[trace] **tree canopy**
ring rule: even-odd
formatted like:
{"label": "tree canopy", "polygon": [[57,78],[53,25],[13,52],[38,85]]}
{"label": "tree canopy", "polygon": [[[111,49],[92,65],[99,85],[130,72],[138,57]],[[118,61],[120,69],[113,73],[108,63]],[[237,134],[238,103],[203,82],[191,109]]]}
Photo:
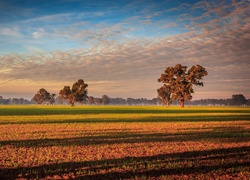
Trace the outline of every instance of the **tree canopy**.
{"label": "tree canopy", "polygon": [[160,75],[162,76],[158,79],[158,83],[159,82],[165,83],[164,84],[161,88],[157,89],[158,95],[162,102],[168,106],[173,100],[177,100],[181,101],[181,106],[184,107],[184,102],[185,100],[189,101],[192,99],[192,95],[190,94],[194,93],[193,89],[193,85],[202,86],[203,86],[203,82],[201,82],[201,81],[203,77],[208,75],[208,74],[204,67],[203,67],[199,65],[193,66],[187,71],[187,66],[183,66],[180,64],[178,64],[172,67],[167,67],[163,74]]}
{"label": "tree canopy", "polygon": [[88,84],[85,84],[83,80],[81,79],[80,79],[72,85],[72,88],[69,87],[71,86],[64,86],[64,87],[59,93],[60,97],[64,98],[65,99],[73,106],[74,106],[74,103],[77,102],[83,103],[88,98],[87,94],[87,90]]}
{"label": "tree canopy", "polygon": [[241,106],[241,105],[245,105],[247,102],[247,100],[244,95],[240,94],[236,94],[232,95],[232,105]]}
{"label": "tree canopy", "polygon": [[108,95],[103,95],[102,97],[102,101],[103,105],[108,105],[110,102],[110,97],[106,96]]}
{"label": "tree canopy", "polygon": [[34,100],[37,104],[50,103],[48,104],[53,104],[55,101],[55,94],[50,94],[46,89],[42,88],[34,95],[35,96],[31,99]]}

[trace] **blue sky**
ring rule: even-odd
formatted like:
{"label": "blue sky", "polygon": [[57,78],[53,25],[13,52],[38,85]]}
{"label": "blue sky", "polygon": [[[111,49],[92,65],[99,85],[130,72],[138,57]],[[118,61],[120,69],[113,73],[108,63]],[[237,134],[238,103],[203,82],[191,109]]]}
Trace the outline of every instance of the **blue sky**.
{"label": "blue sky", "polygon": [[248,74],[250,66],[249,59],[250,35],[249,0],[203,1],[196,0],[190,1],[180,0],[176,1],[166,0],[126,0],[122,1],[110,0],[104,1],[98,0],[63,0],[59,1],[38,0],[34,1],[2,0],[0,6],[0,95],[7,97],[20,97],[31,98],[41,87],[45,88],[50,92],[57,93],[66,85],[71,85],[80,78],[84,79],[89,85],[89,94],[97,97],[106,94],[112,97],[143,97],[152,98],[157,96],[156,89],[161,86],[157,80],[166,67],[180,63],[189,67],[199,64],[205,67],[209,74],[204,80],[205,87],[195,87],[194,99],[211,98],[230,98],[232,94],[243,94],[250,99],[250,79]]}
{"label": "blue sky", "polygon": [[[27,0],[25,1],[3,1],[1,4],[1,18],[0,22],[3,26],[1,32],[2,38],[1,49],[1,53],[15,52],[24,53],[31,50],[29,48],[35,48],[47,51],[60,50],[64,50],[83,47],[82,45],[89,47],[93,45],[83,42],[87,40],[93,43],[99,43],[98,36],[102,40],[117,40],[121,38],[152,38],[152,39],[176,34],[187,31],[183,28],[176,28],[177,24],[183,25],[178,14],[180,10],[175,10],[176,7],[183,5],[183,2],[159,1],[85,1],[35,1]],[[82,32],[83,30],[90,35],[73,37]],[[8,40],[8,44],[2,42]],[[11,36],[15,36],[14,40]]]}

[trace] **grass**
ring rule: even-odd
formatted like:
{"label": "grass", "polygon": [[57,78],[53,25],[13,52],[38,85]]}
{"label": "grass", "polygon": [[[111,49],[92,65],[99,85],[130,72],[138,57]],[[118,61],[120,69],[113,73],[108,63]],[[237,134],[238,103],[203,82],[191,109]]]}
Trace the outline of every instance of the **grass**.
{"label": "grass", "polygon": [[7,179],[122,179],[209,179],[250,179],[250,108],[244,107],[188,107],[183,109],[178,107],[136,106],[79,106],[75,107],[61,106],[27,106],[0,106],[0,177]]}

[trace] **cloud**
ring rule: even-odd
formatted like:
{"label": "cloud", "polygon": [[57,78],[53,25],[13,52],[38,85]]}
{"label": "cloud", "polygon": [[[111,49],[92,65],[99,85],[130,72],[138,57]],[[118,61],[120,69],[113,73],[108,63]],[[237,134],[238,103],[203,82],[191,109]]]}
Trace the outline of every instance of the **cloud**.
{"label": "cloud", "polygon": [[23,21],[23,23],[27,23],[40,21],[45,22],[61,22],[66,20],[70,20],[70,17],[74,15],[70,13],[58,13],[60,14],[44,15],[39,17],[33,18],[31,18],[27,20]]}
{"label": "cloud", "polygon": [[0,27],[0,36],[6,36],[19,37],[20,35],[20,29],[17,27],[11,27],[13,28],[9,27]]}
{"label": "cloud", "polygon": [[36,38],[41,38],[43,36],[47,36],[48,34],[44,29],[40,28],[38,30],[32,33],[33,38],[38,39]]}
{"label": "cloud", "polygon": [[[211,91],[219,89],[220,84],[233,84],[229,91],[235,90],[236,94],[239,86],[243,81],[246,84],[244,92],[246,92],[249,84],[248,72],[250,67],[249,62],[249,51],[247,48],[249,43],[247,39],[243,38],[238,39],[238,33],[248,34],[248,31],[242,32],[243,28],[239,28],[239,32],[230,33],[231,39],[222,39],[217,36],[207,37],[207,33],[199,34],[188,33],[163,39],[154,44],[147,40],[125,42],[125,44],[99,44],[91,49],[82,49],[66,52],[59,51],[45,54],[32,54],[31,56],[23,55],[16,55],[2,56],[1,61],[6,67],[10,67],[14,70],[3,74],[3,78],[20,79],[30,79],[31,76],[33,81],[42,81],[46,82],[49,80],[56,83],[65,81],[69,82],[73,82],[80,78],[84,78],[85,81],[93,82],[93,86],[90,90],[99,94],[102,92],[107,94],[110,93],[118,95],[120,93],[138,93],[134,96],[139,96],[140,92],[146,94],[150,91],[155,96],[155,89],[160,86],[156,81],[166,66],[172,66],[179,63],[191,66],[196,64],[200,64],[208,70],[209,76],[205,78],[205,88]],[[228,36],[225,33],[222,37]],[[106,83],[96,83],[101,81]],[[228,79],[232,81],[225,81]]]}

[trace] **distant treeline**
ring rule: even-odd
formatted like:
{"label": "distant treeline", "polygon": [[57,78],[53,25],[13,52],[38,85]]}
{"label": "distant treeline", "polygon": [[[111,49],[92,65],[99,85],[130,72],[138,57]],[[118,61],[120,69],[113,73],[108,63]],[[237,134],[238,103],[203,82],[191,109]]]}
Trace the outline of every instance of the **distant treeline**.
{"label": "distant treeline", "polygon": [[12,98],[4,99],[3,96],[0,96],[0,104],[32,104],[34,103],[30,100],[29,100],[22,98]]}
{"label": "distant treeline", "polygon": [[[159,98],[148,99],[144,98],[127,98],[127,99],[116,97],[118,98],[112,98],[104,94],[101,98],[97,98],[92,96],[89,96],[87,101],[82,104],[97,105],[164,105]],[[240,94],[235,94],[237,95],[232,95],[232,98],[224,99],[207,99],[195,100],[187,101],[186,104],[188,106],[219,106],[250,106],[250,99],[247,100],[244,95]],[[3,96],[0,96],[0,104],[11,104],[15,105],[22,104],[36,104],[36,102],[32,100],[28,100],[23,98],[12,98],[4,99]],[[68,102],[58,96],[53,104],[68,104]],[[174,101],[173,100],[172,105],[179,105],[179,101]]]}

